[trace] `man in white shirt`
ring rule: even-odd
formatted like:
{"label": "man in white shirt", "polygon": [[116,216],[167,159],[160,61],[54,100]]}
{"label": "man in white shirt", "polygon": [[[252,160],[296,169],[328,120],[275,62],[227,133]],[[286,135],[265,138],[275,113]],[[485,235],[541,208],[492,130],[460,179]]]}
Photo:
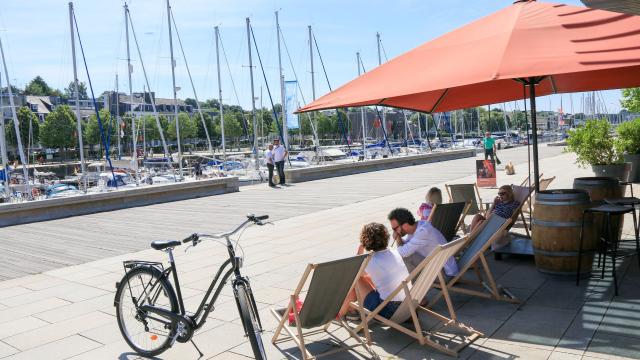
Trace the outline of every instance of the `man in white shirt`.
{"label": "man in white shirt", "polygon": [[[415,269],[436,247],[448,243],[441,232],[434,227],[427,221],[416,221],[412,213],[408,210],[404,208],[396,208],[389,213],[388,219],[393,230],[393,237],[398,246],[398,252],[402,256],[409,271]],[[444,268],[446,276],[453,276],[457,275],[459,271],[455,260],[452,256],[445,264]]]}
{"label": "man in white shirt", "polygon": [[275,164],[280,180],[280,185],[285,185],[285,175],[284,170],[285,160],[288,154],[288,153],[284,146],[280,144],[280,139],[274,139],[274,143],[273,154]]}
{"label": "man in white shirt", "polygon": [[264,158],[264,162],[268,169],[268,176],[269,186],[271,187],[275,187],[275,184],[273,182],[274,164],[273,145],[269,143],[267,150],[265,151]]}

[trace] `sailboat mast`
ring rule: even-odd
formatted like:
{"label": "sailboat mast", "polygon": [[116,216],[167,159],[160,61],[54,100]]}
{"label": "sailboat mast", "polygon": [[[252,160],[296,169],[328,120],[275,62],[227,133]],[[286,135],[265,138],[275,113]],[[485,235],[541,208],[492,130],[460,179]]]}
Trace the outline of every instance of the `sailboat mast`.
{"label": "sailboat mast", "polygon": [[[82,120],[80,112],[79,95],[79,90],[76,59],[74,34],[75,34],[73,23],[73,2],[69,2],[69,10],[70,32],[71,42],[72,58],[74,78],[74,90],[75,94],[77,125],[78,141],[80,157],[82,178],[83,182],[85,181],[85,170],[84,151],[82,131]],[[86,183],[85,185],[85,191],[86,189]]]}
{"label": "sailboat mast", "polygon": [[131,117],[132,150],[132,166],[134,166],[136,186],[139,182],[137,154],[137,142],[136,121],[136,117],[133,111],[134,101],[132,86],[132,68],[130,54],[129,29],[129,19],[128,6],[125,2],[124,8],[125,16],[125,30],[126,42],[127,64],[128,83],[130,100],[129,105],[129,113]]}
{"label": "sailboat mast", "polygon": [[[10,104],[18,147],[19,155],[23,166],[22,167],[23,175],[25,183],[25,188],[27,191],[28,197],[31,198],[31,193],[28,174],[27,163],[25,156],[21,138],[19,129],[19,125],[17,117],[11,84],[9,78],[8,69],[7,69],[4,51],[1,38],[0,40],[0,52],[2,59],[3,67],[6,80]],[[7,181],[5,188],[9,186]]]}
{"label": "sailboat mast", "polygon": [[119,83],[118,74],[116,74],[116,79],[115,77],[116,85],[116,102],[115,113],[117,125],[116,129],[117,131],[117,136],[118,156],[118,160],[122,159],[121,158],[122,147],[121,144],[121,131],[120,122],[119,101]]}
{"label": "sailboat mast", "polygon": [[[378,64],[380,65],[382,64],[381,49],[381,40],[380,33],[376,31],[377,46]],[[383,107],[382,110],[381,129],[383,129],[384,132],[386,128],[386,107]]]}
{"label": "sailboat mast", "polygon": [[285,112],[285,88],[283,71],[281,57],[281,44],[280,33],[279,18],[278,11],[275,11],[276,25],[277,38],[278,60],[280,84],[281,102],[281,116],[283,131],[284,143],[285,149],[289,149],[288,126],[286,117]]}
{"label": "sailboat mast", "polygon": [[177,90],[175,76],[175,71],[176,63],[174,58],[173,47],[172,35],[171,16],[171,11],[170,0],[166,0],[167,8],[168,27],[170,54],[171,67],[172,77],[173,93],[174,101],[174,113],[175,119],[176,133],[178,152],[179,173],[181,180],[183,175],[182,154],[181,149],[180,132],[178,111]]}
{"label": "sailboat mast", "polygon": [[[252,109],[253,131],[253,151],[255,163],[255,169],[258,170],[259,168],[259,161],[257,143],[257,125],[256,120],[255,97],[254,85],[253,70],[252,58],[251,43],[251,32],[250,19],[246,18],[247,33],[249,61],[249,66],[251,86],[251,97]],[[285,137],[286,140],[286,134]]]}
{"label": "sailboat mast", "polygon": [[5,194],[8,198],[11,194],[9,184],[9,176],[10,176],[7,165],[8,157],[7,158],[6,138],[5,129],[3,100],[2,95],[2,84],[1,80],[2,76],[0,73],[0,154],[2,157],[2,167],[4,175],[4,188]]}
{"label": "sailboat mast", "polygon": [[219,40],[220,37],[219,32],[219,27],[215,26],[216,57],[217,63],[217,72],[218,90],[219,110],[221,133],[222,141],[223,163],[223,168],[226,161],[226,148],[225,133],[224,124],[223,109],[222,98],[221,75],[220,61]]}
{"label": "sailboat mast", "polygon": [[[362,142],[363,156],[365,160],[366,158],[366,133],[365,114],[364,109],[362,106],[360,109],[361,120],[362,134]],[[360,52],[356,52],[357,62],[357,68],[358,76],[362,75],[361,74],[361,70],[360,63],[361,63],[360,56]]]}

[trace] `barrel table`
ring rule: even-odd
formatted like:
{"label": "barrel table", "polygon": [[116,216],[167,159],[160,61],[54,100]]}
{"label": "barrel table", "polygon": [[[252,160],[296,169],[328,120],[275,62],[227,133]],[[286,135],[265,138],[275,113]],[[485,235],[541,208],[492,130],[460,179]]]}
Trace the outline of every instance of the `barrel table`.
{"label": "barrel table", "polygon": [[[574,179],[573,188],[588,191],[592,207],[602,205],[605,203],[604,199],[618,199],[624,197],[626,186],[621,184],[617,178],[609,177],[582,177]],[[624,221],[623,216],[617,215],[611,217],[613,231],[617,232],[611,235],[619,240],[621,238]],[[601,231],[604,221],[604,216],[601,214],[594,214],[594,222],[596,231]]]}
{"label": "barrel table", "polygon": [[[583,217],[583,211],[591,206],[589,195],[585,190],[563,189],[541,191],[536,194],[536,205],[533,212],[532,229],[532,242],[536,267],[540,272],[562,275],[575,275],[578,264],[578,253]],[[585,220],[585,228],[581,266],[580,272],[587,272],[591,271],[597,238],[594,231],[592,218]]]}

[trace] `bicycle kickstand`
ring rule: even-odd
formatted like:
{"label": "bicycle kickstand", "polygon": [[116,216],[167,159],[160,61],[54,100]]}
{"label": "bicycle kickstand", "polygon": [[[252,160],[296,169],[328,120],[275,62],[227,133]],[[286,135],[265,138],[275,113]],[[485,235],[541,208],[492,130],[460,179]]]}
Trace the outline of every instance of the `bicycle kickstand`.
{"label": "bicycle kickstand", "polygon": [[201,358],[204,356],[204,355],[193,340],[192,338],[190,341],[195,348],[198,352],[200,356],[198,357]]}

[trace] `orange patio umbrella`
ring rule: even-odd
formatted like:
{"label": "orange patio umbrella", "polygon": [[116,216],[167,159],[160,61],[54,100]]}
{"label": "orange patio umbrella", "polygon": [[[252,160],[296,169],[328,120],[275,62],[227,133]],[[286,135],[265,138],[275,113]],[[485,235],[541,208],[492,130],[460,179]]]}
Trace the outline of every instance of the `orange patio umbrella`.
{"label": "orange patio umbrella", "polygon": [[325,109],[372,105],[387,106],[431,113],[528,98],[531,102],[534,177],[537,189],[539,179],[535,111],[535,96],[553,94],[640,86],[640,16],[636,16],[562,4],[544,3],[532,0],[516,2],[512,5],[426,43],[380,66],[298,110],[304,112]]}

